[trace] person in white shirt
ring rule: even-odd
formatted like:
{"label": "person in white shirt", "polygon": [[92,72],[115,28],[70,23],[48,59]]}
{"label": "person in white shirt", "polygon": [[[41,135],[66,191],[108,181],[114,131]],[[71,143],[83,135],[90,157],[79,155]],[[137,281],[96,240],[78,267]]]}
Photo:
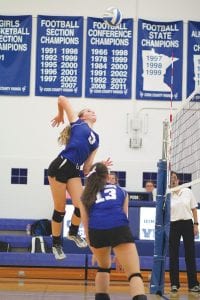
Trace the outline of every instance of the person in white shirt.
{"label": "person in white shirt", "polygon": [[[171,210],[170,223],[169,246],[170,275],[171,287],[171,292],[177,292],[180,286],[179,277],[179,249],[181,236],[183,237],[183,241],[185,253],[185,259],[187,272],[188,284],[189,291],[198,293],[200,290],[199,283],[197,279],[196,265],[195,258],[195,244],[194,239],[195,235],[198,235],[198,228],[197,209],[198,205],[196,200],[192,192],[189,188],[180,188],[180,189],[171,193]],[[175,187],[179,185],[179,177],[176,172],[172,171],[171,174],[171,188]]]}

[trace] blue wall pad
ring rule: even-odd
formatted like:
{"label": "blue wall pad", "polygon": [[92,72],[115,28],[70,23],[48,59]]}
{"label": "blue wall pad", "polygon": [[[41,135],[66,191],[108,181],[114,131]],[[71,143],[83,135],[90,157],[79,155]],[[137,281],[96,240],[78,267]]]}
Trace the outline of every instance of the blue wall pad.
{"label": "blue wall pad", "polygon": [[26,228],[27,224],[31,224],[37,220],[31,219],[13,219],[5,218],[1,218],[0,221],[0,230],[21,230],[26,231]]}
{"label": "blue wall pad", "polygon": [[140,229],[139,231],[140,217],[140,209],[139,207],[135,207],[129,206],[129,210],[128,215],[129,222],[132,234],[133,234],[134,239],[139,239],[139,233]]}
{"label": "blue wall pad", "polygon": [[[8,242],[10,244],[11,248],[11,251],[15,250],[13,249],[12,248],[29,248],[31,245],[32,236],[24,235],[25,236],[11,235],[0,235],[0,241]],[[51,247],[52,245],[52,238],[48,236],[44,236],[46,237],[43,237],[45,241],[46,242],[48,247]]]}
{"label": "blue wall pad", "polygon": [[135,240],[135,242],[139,256],[148,256],[152,257],[154,253],[154,241],[144,240]]}
{"label": "blue wall pad", "polygon": [[61,260],[57,260],[55,259],[53,254],[33,253],[35,254],[27,253],[9,253],[1,252],[0,255],[0,266],[21,266],[48,267],[57,267],[78,268],[85,268],[86,262],[86,255],[68,254],[66,258],[66,259]]}
{"label": "blue wall pad", "polygon": [[154,207],[156,206],[156,202],[150,201],[144,201],[130,200],[129,203],[129,207]]}

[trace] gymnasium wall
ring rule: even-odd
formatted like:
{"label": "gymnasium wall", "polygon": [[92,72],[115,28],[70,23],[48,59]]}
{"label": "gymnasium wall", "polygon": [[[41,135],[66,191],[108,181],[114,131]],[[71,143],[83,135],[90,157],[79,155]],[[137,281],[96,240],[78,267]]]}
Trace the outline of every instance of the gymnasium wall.
{"label": "gymnasium wall", "polygon": [[[57,137],[62,128],[51,128],[50,121],[56,113],[57,97],[39,97],[34,95],[35,79],[36,31],[36,18],[38,14],[51,15],[84,16],[84,30],[86,26],[86,16],[101,17],[107,6],[115,6],[121,9],[124,17],[137,19],[142,18],[150,20],[165,21],[184,20],[185,29],[187,20],[199,20],[199,14],[200,4],[199,0],[169,0],[164,2],[160,0],[125,0],[111,1],[103,0],[99,1],[89,0],[59,0],[55,1],[45,0],[28,1],[24,0],[1,0],[1,15],[24,15],[29,14],[33,16],[32,48],[31,59],[31,86],[30,96],[22,97],[0,96],[0,125],[1,135],[0,158],[0,218],[7,218],[50,218],[53,208],[49,186],[44,184],[44,171],[61,149],[57,144]],[[169,102],[151,101],[135,101],[136,51],[137,33],[137,21],[134,26],[133,71],[132,94],[132,100],[116,100],[96,99],[70,98],[74,108],[78,111],[84,107],[89,107],[95,110],[98,118],[95,129],[100,135],[100,148],[96,157],[97,161],[111,156],[114,163],[113,170],[126,171],[126,187],[129,191],[142,190],[142,172],[157,172],[157,161],[161,158],[162,148],[162,121],[169,118]],[[11,184],[11,168],[28,168],[28,185],[21,185]],[[137,149],[128,147],[130,140],[133,136],[131,125],[133,120],[137,120],[139,127],[139,137],[142,141],[142,147]],[[186,63],[183,67],[183,88],[186,83]],[[186,48],[184,48],[184,61],[186,57]],[[83,65],[83,83],[85,69]],[[185,99],[185,88],[182,95]],[[174,109],[179,105],[175,102]],[[83,62],[85,57],[85,50],[84,51]],[[183,35],[186,36],[186,29]]]}

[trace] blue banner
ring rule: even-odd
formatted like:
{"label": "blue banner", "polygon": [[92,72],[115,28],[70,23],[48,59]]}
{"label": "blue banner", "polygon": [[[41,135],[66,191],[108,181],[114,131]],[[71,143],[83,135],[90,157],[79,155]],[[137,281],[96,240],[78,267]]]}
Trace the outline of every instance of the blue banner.
{"label": "blue banner", "polygon": [[87,36],[86,71],[85,94],[86,97],[97,98],[110,98],[131,99],[132,74],[132,58],[133,36],[133,19],[123,19],[121,23],[117,26],[111,26],[107,24],[100,18],[96,18],[88,17],[87,24]]}
{"label": "blue banner", "polygon": [[35,94],[38,96],[56,96],[60,95],[80,97],[82,94],[82,65],[83,43],[83,17],[46,16],[39,15],[37,25],[37,46],[36,69],[36,85]]}
{"label": "blue banner", "polygon": [[172,100],[182,100],[182,71],[183,49],[183,21],[171,22],[157,22],[144,20],[140,19],[138,22],[138,38],[137,61],[136,98],[144,100]]}
{"label": "blue banner", "polygon": [[24,96],[29,95],[30,87],[30,61],[31,47],[32,25],[32,17],[29,15],[22,16],[0,16],[0,95],[11,95],[16,96],[20,95]]}
{"label": "blue banner", "polygon": [[200,22],[190,21],[189,20],[188,27],[188,48],[187,69],[187,97],[195,90],[199,90],[199,91],[195,97],[196,101],[198,99],[199,101],[200,97]]}

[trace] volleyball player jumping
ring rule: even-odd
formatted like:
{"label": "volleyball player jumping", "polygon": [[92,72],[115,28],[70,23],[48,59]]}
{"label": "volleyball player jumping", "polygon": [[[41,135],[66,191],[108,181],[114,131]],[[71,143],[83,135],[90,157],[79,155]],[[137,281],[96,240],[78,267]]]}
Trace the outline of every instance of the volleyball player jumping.
{"label": "volleyball player jumping", "polygon": [[[64,123],[64,112],[65,112],[70,123],[70,127],[66,127],[60,136],[59,141],[66,144],[65,148],[51,164],[48,169],[48,176],[54,203],[54,210],[52,220],[52,233],[53,245],[52,250],[56,259],[63,259],[66,257],[63,251],[61,241],[61,232],[63,219],[65,214],[66,196],[66,191],[68,192],[72,200],[74,207],[74,211],[72,216],[71,223],[69,230],[68,239],[72,240],[80,247],[86,247],[87,245],[85,239],[78,235],[78,231],[81,220],[79,205],[80,198],[83,190],[80,175],[80,166],[83,165],[83,170],[84,174],[88,173],[99,145],[99,135],[91,128],[96,121],[96,116],[95,112],[89,109],[84,109],[77,115],[74,111],[68,99],[62,95],[58,99],[58,113],[52,121],[52,126],[58,126],[62,123]],[[110,163],[109,159],[104,163]]]}

